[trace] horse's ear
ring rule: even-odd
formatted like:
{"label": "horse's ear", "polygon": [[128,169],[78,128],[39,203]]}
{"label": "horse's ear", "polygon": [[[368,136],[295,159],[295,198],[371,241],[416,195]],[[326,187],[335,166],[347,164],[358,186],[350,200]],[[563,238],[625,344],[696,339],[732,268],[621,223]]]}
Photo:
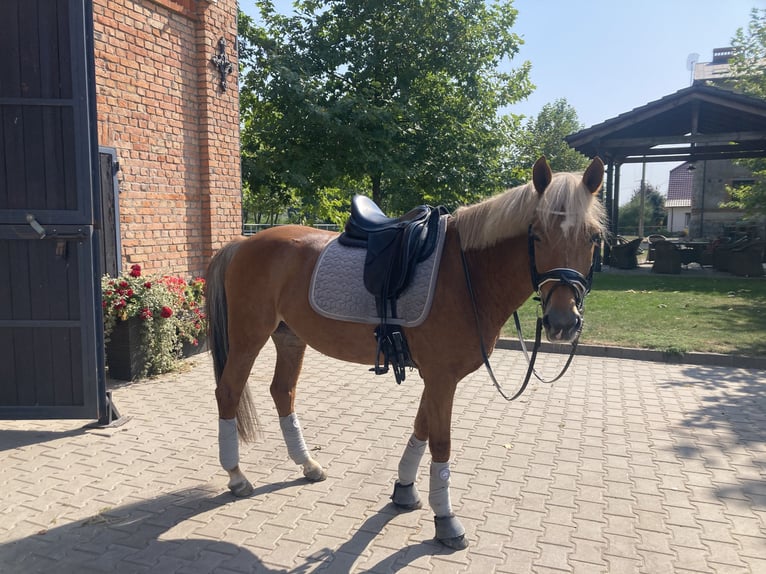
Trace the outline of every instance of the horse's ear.
{"label": "horse's ear", "polygon": [[552,179],[552,172],[545,156],[541,156],[535,163],[533,167],[532,178],[533,184],[536,190],[539,194],[543,193],[550,183]]}
{"label": "horse's ear", "polygon": [[598,193],[602,186],[604,171],[604,163],[597,155],[590,163],[583,176],[583,183],[592,195]]}

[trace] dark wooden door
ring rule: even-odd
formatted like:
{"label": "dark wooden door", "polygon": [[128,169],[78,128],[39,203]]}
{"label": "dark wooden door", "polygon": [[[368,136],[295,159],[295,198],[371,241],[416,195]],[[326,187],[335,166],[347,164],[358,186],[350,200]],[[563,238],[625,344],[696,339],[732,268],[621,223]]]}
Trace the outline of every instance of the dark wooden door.
{"label": "dark wooden door", "polygon": [[101,273],[116,277],[121,271],[120,259],[121,247],[119,232],[119,221],[118,180],[117,176],[119,169],[115,148],[99,147],[99,170],[101,194],[100,193],[101,205],[100,232],[101,238],[100,249]]}
{"label": "dark wooden door", "polygon": [[100,212],[91,0],[1,0],[0,5],[0,228],[0,418],[101,418],[106,407],[102,345],[97,216]]}

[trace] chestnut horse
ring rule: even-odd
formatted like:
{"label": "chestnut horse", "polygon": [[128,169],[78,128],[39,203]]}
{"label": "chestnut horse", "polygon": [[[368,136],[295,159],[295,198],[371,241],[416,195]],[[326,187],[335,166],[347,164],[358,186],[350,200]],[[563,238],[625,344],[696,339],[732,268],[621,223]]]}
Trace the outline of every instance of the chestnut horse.
{"label": "chestnut horse", "polygon": [[[465,530],[452,511],[449,491],[450,429],[453,398],[458,382],[483,364],[480,339],[491,352],[505,322],[536,290],[540,296],[547,338],[560,342],[572,340],[580,331],[582,299],[589,288],[583,284],[592,269],[594,238],[604,232],[604,210],[596,195],[602,184],[604,165],[597,157],[582,174],[552,173],[544,157],[534,164],[532,181],[474,205],[461,208],[449,220],[431,311],[423,324],[403,330],[424,386],[412,433],[400,462],[392,501],[402,508],[413,509],[422,506],[415,485],[418,467],[427,444],[431,454],[429,503],[435,515],[436,538],[451,548],[466,548]],[[311,482],[325,479],[325,471],[309,454],[295,410],[296,386],[307,344],[325,355],[351,362],[374,366],[377,354],[374,326],[325,318],[314,311],[309,302],[309,283],[320,252],[338,234],[301,226],[283,226],[265,230],[252,237],[227,244],[212,258],[207,275],[207,307],[219,416],[219,462],[229,474],[229,489],[237,496],[249,496],[254,489],[239,468],[238,435],[244,440],[252,439],[255,430],[254,409],[245,386],[255,359],[270,337],[274,341],[278,358],[270,388],[289,455]],[[472,284],[473,302],[467,286],[467,277]]]}

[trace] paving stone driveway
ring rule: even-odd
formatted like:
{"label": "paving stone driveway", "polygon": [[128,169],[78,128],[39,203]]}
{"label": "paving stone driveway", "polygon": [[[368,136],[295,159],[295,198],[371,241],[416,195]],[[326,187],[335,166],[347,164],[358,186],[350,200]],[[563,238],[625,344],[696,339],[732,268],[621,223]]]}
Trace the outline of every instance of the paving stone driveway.
{"label": "paving stone driveway", "polygon": [[[226,477],[217,462],[217,418],[209,356],[189,360],[186,371],[138,383],[113,385],[116,406],[130,420],[117,428],[83,429],[84,421],[0,421],[0,573],[168,573],[461,572],[484,573],[766,572],[766,371],[577,356],[568,374],[553,386],[533,384],[520,402],[505,403],[480,370],[458,386],[453,421],[453,506],[466,527],[471,546],[464,552],[450,552],[434,542],[431,510],[399,513],[388,503],[401,451],[410,432],[422,384],[414,372],[400,387],[389,377],[375,377],[363,367],[339,362],[308,351],[297,402],[308,444],[330,475],[324,483],[308,484],[287,456],[268,391],[275,352],[267,346],[250,377],[263,431],[259,443],[241,447],[242,466],[256,488],[252,498],[236,500],[226,491]],[[519,383],[525,370],[519,352],[499,350],[492,357],[500,380]],[[564,356],[541,356],[542,369],[554,371]],[[421,494],[428,492],[425,464],[419,478]]]}

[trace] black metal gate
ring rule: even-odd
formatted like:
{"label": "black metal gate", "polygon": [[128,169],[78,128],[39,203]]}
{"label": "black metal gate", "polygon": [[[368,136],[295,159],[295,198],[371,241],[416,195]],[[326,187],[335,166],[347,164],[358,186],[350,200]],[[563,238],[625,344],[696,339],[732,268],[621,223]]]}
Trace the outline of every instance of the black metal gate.
{"label": "black metal gate", "polygon": [[108,414],[103,361],[98,255],[100,206],[91,0],[1,0],[0,5],[0,229],[0,418],[97,418],[103,421]]}

